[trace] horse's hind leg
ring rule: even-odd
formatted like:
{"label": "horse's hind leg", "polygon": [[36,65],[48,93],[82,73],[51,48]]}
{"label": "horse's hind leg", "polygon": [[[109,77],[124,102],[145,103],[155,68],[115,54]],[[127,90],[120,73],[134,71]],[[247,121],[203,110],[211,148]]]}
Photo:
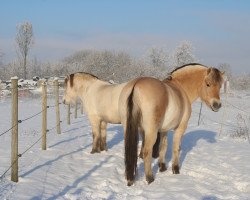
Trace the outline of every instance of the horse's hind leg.
{"label": "horse's hind leg", "polygon": [[154,158],[158,158],[159,156],[159,149],[161,137],[161,133],[159,131],[157,134],[157,138],[155,143],[153,147],[152,157]]}
{"label": "horse's hind leg", "polygon": [[100,146],[100,150],[103,151],[103,150],[107,151],[106,139],[106,135],[107,123],[103,121],[101,123],[101,137]]}
{"label": "horse's hind leg", "polygon": [[165,157],[167,149],[167,134],[165,133],[161,133],[160,136],[160,145],[159,160],[159,171],[162,172],[166,171],[167,170],[165,161]]}
{"label": "horse's hind leg", "polygon": [[149,184],[154,181],[154,177],[152,171],[151,164],[152,156],[153,146],[156,140],[157,136],[157,131],[145,131],[145,144],[143,149],[143,153],[144,163],[145,173],[146,179]]}
{"label": "horse's hind leg", "polygon": [[172,168],[173,174],[178,174],[180,173],[179,168],[179,158],[180,150],[181,140],[184,133],[186,129],[187,125],[186,124],[184,125],[180,125],[175,131],[173,141],[173,150],[172,154],[173,152],[172,159]]}
{"label": "horse's hind leg", "polygon": [[90,120],[90,121],[92,128],[93,140],[93,144],[91,153],[93,154],[94,153],[100,153],[100,127],[101,121],[99,119],[95,117],[91,117]]}
{"label": "horse's hind leg", "polygon": [[[159,149],[160,139],[161,141],[160,135],[161,135],[159,131],[157,134],[157,138],[155,143],[153,147],[152,156],[154,158],[158,158],[159,156]],[[145,138],[143,130],[141,133],[142,139],[142,143],[141,150],[139,156],[142,160],[143,158],[143,151],[144,145],[145,141],[144,143]]]}
{"label": "horse's hind leg", "polygon": [[140,134],[142,138],[142,143],[140,152],[139,156],[142,160],[143,158],[143,151],[144,145],[145,141],[144,143],[145,139],[145,136],[144,131],[140,131]]}

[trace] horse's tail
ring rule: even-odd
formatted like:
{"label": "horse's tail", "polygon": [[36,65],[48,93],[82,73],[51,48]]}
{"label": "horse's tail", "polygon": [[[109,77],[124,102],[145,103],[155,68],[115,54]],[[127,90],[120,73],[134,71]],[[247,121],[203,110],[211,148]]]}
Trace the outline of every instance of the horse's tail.
{"label": "horse's tail", "polygon": [[139,136],[138,135],[138,129],[141,118],[141,114],[140,110],[138,106],[134,101],[134,90],[135,84],[127,100],[127,117],[125,135],[125,167],[126,177],[128,182],[128,186],[132,185],[136,174],[137,166],[137,152]]}

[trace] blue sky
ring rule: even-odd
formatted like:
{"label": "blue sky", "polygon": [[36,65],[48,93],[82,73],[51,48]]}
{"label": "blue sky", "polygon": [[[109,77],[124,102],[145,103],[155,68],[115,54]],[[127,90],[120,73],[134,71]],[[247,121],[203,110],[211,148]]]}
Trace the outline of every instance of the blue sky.
{"label": "blue sky", "polygon": [[231,65],[234,72],[250,72],[250,1],[246,0],[178,0],[176,1],[162,0],[55,0],[1,0],[0,7],[0,52],[4,52],[4,59],[6,62],[15,58],[15,41],[16,25],[25,21],[32,22],[35,38],[35,43],[31,51],[30,56],[42,61],[56,61],[78,50],[87,49],[99,49],[122,50],[138,55],[144,54],[149,48],[154,47],[165,48],[171,52],[181,41],[187,40],[191,42],[195,48],[195,54],[202,64],[215,66],[221,63],[227,62]]}

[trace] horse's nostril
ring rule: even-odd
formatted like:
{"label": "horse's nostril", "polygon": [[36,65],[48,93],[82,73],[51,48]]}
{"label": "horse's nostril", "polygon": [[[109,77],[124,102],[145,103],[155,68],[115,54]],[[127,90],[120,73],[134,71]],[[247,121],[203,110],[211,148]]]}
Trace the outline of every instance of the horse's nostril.
{"label": "horse's nostril", "polygon": [[221,107],[221,103],[220,102],[218,103],[219,102],[214,102],[213,104],[213,108],[218,109],[222,108]]}

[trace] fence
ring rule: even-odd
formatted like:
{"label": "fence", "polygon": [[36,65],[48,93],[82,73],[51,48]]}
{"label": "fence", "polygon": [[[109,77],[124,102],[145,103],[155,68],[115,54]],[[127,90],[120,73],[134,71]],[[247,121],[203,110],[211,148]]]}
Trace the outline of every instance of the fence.
{"label": "fence", "polygon": [[[1,181],[5,177],[7,173],[11,170],[11,181],[18,182],[18,160],[39,142],[41,141],[41,149],[46,151],[47,147],[47,134],[51,132],[52,130],[56,129],[56,134],[61,134],[61,128],[60,124],[64,121],[60,119],[60,109],[59,92],[59,88],[58,79],[55,79],[53,84],[54,90],[55,105],[47,105],[47,84],[44,80],[41,85],[42,89],[42,110],[24,119],[18,119],[18,87],[17,83],[18,79],[16,76],[11,79],[12,111],[12,126],[7,130],[0,133],[0,137],[11,132],[11,164],[4,172],[0,178]],[[41,136],[32,144],[21,153],[18,152],[18,124],[20,124],[38,116],[38,115],[42,115],[42,127]],[[48,129],[47,126],[47,110],[50,108],[55,108],[56,116],[56,125]],[[67,122],[70,125],[70,117],[72,113],[70,113],[70,105],[68,105]],[[75,118],[77,118],[77,112],[78,110],[76,101],[75,112]]]}
{"label": "fence", "polygon": [[[18,183],[18,159],[24,155],[32,148],[38,143],[41,142],[41,146],[42,150],[47,150],[47,143],[46,145],[47,138],[47,134],[51,132],[52,130],[56,130],[56,132],[59,136],[61,133],[61,128],[60,124],[64,121],[70,124],[70,115],[71,117],[70,105],[67,106],[67,114],[66,119],[60,119],[60,109],[59,105],[61,104],[59,100],[59,88],[58,81],[59,80],[55,79],[54,84],[54,89],[55,105],[47,105],[47,84],[43,81],[42,88],[42,110],[24,119],[18,119],[18,96],[17,77],[12,78],[12,89],[11,87],[12,95],[12,124],[10,128],[0,133],[0,137],[6,134],[11,132],[12,136],[12,140],[11,163],[10,165],[1,176],[0,179],[1,181],[11,169],[11,180]],[[42,114],[42,127],[41,136],[32,144],[21,153],[18,152],[18,124],[23,123],[31,119],[36,117]],[[220,122],[217,121],[209,117],[202,113],[203,109],[203,105],[201,102],[199,111],[191,111],[197,116],[198,122],[198,126],[202,124],[202,120],[206,119],[207,120],[216,123],[218,126],[219,132],[220,134],[224,127],[227,127],[235,129],[239,128],[239,125],[235,124],[227,123],[224,118],[226,114],[228,107],[230,107],[236,110],[241,113],[245,116],[249,118],[249,113],[244,109],[229,102],[227,96],[229,95],[225,93],[225,98],[223,104],[224,111],[223,112],[223,116]],[[56,125],[48,129],[47,126],[47,110],[51,108],[55,108],[56,116]],[[77,112],[79,109],[76,102],[74,112],[74,117],[77,118]],[[81,113],[83,112],[81,108]],[[250,141],[249,136],[248,139]]]}
{"label": "fence", "polygon": [[[204,103],[200,102],[200,107],[199,112],[194,110],[192,112],[196,115],[197,115],[198,120],[197,124],[199,127],[203,121],[205,125],[204,120],[206,120],[210,122],[212,122],[218,126],[218,132],[220,136],[222,132],[222,130],[227,128],[228,129],[232,132],[242,130],[243,127],[244,131],[246,132],[242,133],[245,139],[247,139],[250,144],[250,116],[249,114],[250,112],[245,109],[240,107],[241,106],[236,106],[232,103],[230,103],[228,99],[229,91],[227,90],[224,95],[224,99],[222,101],[222,113],[221,120],[219,121],[213,120],[215,119],[209,117],[202,113],[203,109],[203,104]],[[235,123],[231,123],[227,122],[226,121],[228,115],[229,109],[233,109],[233,113],[238,113],[238,115],[243,116],[244,116],[244,119],[242,118],[243,123],[240,124],[239,122]],[[205,124],[207,125],[209,126],[209,124]],[[245,121],[249,120],[248,121],[248,122]]]}

